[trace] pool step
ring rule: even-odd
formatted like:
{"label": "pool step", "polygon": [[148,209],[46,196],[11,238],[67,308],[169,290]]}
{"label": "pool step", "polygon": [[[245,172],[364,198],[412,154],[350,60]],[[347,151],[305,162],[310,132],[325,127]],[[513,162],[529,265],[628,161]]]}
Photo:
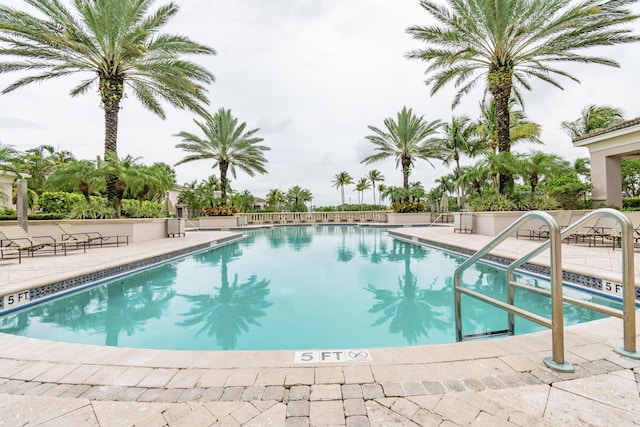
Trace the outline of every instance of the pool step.
{"label": "pool step", "polygon": [[504,330],[490,331],[471,334],[462,335],[462,341],[468,340],[488,338],[496,336],[512,335],[508,328]]}

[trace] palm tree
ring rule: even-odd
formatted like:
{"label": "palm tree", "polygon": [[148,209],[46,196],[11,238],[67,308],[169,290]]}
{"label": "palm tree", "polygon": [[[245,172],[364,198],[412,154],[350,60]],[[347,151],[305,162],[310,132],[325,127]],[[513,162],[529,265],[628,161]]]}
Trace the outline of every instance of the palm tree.
{"label": "palm tree", "polygon": [[[214,81],[214,76],[203,67],[182,57],[186,55],[205,55],[216,54],[213,49],[194,42],[185,36],[159,33],[161,29],[178,11],[178,5],[170,3],[150,12],[154,0],[76,0],[70,10],[62,0],[28,0],[28,4],[42,14],[44,18],[40,18],[6,5],[0,5],[0,36],[4,43],[0,54],[11,59],[0,65],[0,73],[15,71],[31,73],[18,79],[2,91],[7,93],[26,85],[75,74],[89,74],[90,78],[85,78],[71,90],[71,96],[84,94],[97,84],[105,119],[105,159],[108,152],[117,155],[118,114],[125,89],[129,89],[143,106],[163,119],[167,117],[160,101],[165,101],[175,107],[205,114],[204,105],[208,104],[204,85]],[[113,200],[116,193],[117,177],[108,177],[108,197]]]}
{"label": "palm tree", "polygon": [[212,117],[208,117],[205,122],[194,121],[205,135],[204,139],[192,133],[183,131],[175,135],[183,139],[183,142],[175,146],[186,151],[192,153],[175,164],[178,165],[197,160],[207,159],[215,161],[213,168],[218,167],[220,172],[222,206],[226,204],[228,179],[226,174],[230,170],[234,179],[236,175],[236,167],[252,177],[257,173],[266,174],[265,163],[267,162],[263,152],[270,151],[269,147],[259,144],[264,140],[254,136],[260,129],[246,130],[246,122],[238,123],[238,119],[232,116],[231,110],[220,108]]}
{"label": "palm tree", "polygon": [[312,193],[307,189],[301,187],[296,185],[288,189],[285,197],[287,200],[291,211],[296,212],[302,212],[307,210],[305,203],[312,201]]}
{"label": "palm tree", "polygon": [[275,210],[280,210],[284,199],[284,195],[282,191],[278,189],[271,189],[266,197],[266,201],[267,205]]}
{"label": "palm tree", "polygon": [[341,190],[341,194],[342,208],[345,204],[344,187],[345,185],[349,185],[354,183],[353,178],[345,171],[335,174],[333,182],[335,188],[339,188]]}
{"label": "palm tree", "polygon": [[56,167],[46,181],[44,187],[48,191],[63,191],[72,192],[77,190],[82,194],[88,203],[90,200],[90,196],[103,190],[106,184],[104,174],[97,169],[96,163],[88,160],[74,160],[64,164],[60,165]]}
{"label": "palm tree", "polygon": [[408,190],[410,171],[417,159],[424,159],[433,166],[429,159],[439,159],[440,155],[436,147],[436,139],[431,137],[435,134],[441,125],[440,121],[425,122],[423,116],[418,117],[409,109],[405,107],[397,114],[397,121],[392,118],[384,119],[385,131],[372,126],[367,126],[374,134],[365,137],[374,144],[376,153],[365,158],[361,163],[368,164],[392,157],[396,159],[396,167],[401,166],[403,177],[403,188]]}
{"label": "palm tree", "polygon": [[[444,137],[439,140],[438,148],[443,153],[443,162],[447,167],[451,162],[455,163],[454,174],[457,180],[461,176],[460,155],[466,155],[473,157],[483,148],[480,144],[481,140],[477,136],[476,124],[471,121],[472,120],[464,115],[459,117],[452,117],[451,122],[444,125],[443,128]],[[458,184],[458,205],[462,207],[465,201],[464,187]]]}
{"label": "palm tree", "polygon": [[364,191],[372,187],[371,186],[367,177],[363,177],[356,183],[356,187],[355,189],[358,193],[358,200],[359,204],[363,204],[364,200]]}
{"label": "palm tree", "polygon": [[588,134],[620,123],[624,121],[623,112],[621,109],[604,105],[600,106],[596,105],[590,105],[581,110],[581,117],[573,121],[565,121],[561,123],[561,128],[567,132],[573,138],[581,137]]}
{"label": "palm tree", "polygon": [[[509,104],[509,120],[510,126],[509,133],[511,145],[517,142],[526,142],[538,144],[544,144],[540,138],[541,132],[541,126],[535,122],[529,121],[521,107],[516,97],[511,97]],[[496,121],[496,114],[495,101],[492,97],[488,102],[482,101],[480,104],[481,115],[476,125],[477,132],[492,152],[498,153],[498,143]]]}
{"label": "palm tree", "polygon": [[373,193],[373,204],[376,205],[376,199],[375,195],[376,185],[377,182],[384,182],[385,179],[381,172],[375,169],[371,170],[370,170],[367,176],[368,180],[371,182],[371,186]]}
{"label": "palm tree", "polygon": [[74,159],[73,155],[69,152],[65,150],[57,152],[53,146],[49,145],[42,145],[35,148],[27,149],[17,161],[18,167],[29,174],[28,187],[40,195],[44,189],[44,184],[47,178],[53,171],[56,166],[66,163]]}
{"label": "palm tree", "polygon": [[530,186],[532,195],[534,193],[540,181],[545,177],[549,178],[571,169],[571,165],[559,156],[554,154],[549,154],[541,152],[535,152],[528,155],[521,155],[517,157],[519,170],[522,177]]}
{"label": "palm tree", "polygon": [[[530,89],[529,77],[535,77],[562,89],[556,77],[565,77],[578,82],[575,77],[555,66],[560,62],[579,62],[618,66],[616,62],[605,57],[585,55],[578,53],[588,47],[608,46],[638,41],[640,37],[633,34],[631,28],[621,28],[621,24],[627,24],[638,18],[626,6],[633,4],[636,0],[586,0],[574,3],[570,0],[550,0],[542,1],[520,0],[501,1],[489,0],[447,0],[446,6],[432,0],[421,0],[420,5],[441,25],[415,26],[406,29],[414,38],[425,43],[426,47],[407,53],[408,58],[425,60],[428,64],[427,73],[431,75],[427,81],[433,94],[449,83],[453,83],[459,89],[453,100],[453,107],[482,80],[496,102],[496,129],[499,152],[510,152],[510,129],[509,100],[514,92],[519,97],[517,85]],[[513,187],[512,175],[500,175],[500,192],[504,193]]]}

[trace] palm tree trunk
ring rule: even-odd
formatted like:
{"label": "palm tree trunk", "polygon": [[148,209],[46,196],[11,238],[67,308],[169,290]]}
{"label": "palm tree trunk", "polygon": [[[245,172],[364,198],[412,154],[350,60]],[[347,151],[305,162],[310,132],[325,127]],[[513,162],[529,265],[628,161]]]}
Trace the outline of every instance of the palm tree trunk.
{"label": "palm tree trunk", "polygon": [[[495,99],[496,121],[496,130],[498,142],[498,152],[510,152],[510,117],[508,104],[512,88],[512,78],[513,70],[508,66],[505,65],[498,68],[492,68],[489,73],[489,89]],[[499,183],[499,192],[502,194],[510,194],[513,190],[513,175],[509,172],[500,174]]]}
{"label": "palm tree trunk", "polygon": [[401,163],[403,175],[403,188],[406,190],[410,189],[409,188],[409,178],[411,162],[411,159],[403,156],[401,160]]}
{"label": "palm tree trunk", "polygon": [[[105,115],[105,161],[107,161],[107,153],[113,153],[117,156],[118,115],[120,102],[123,95],[124,88],[122,79],[101,77],[99,84],[101,99]],[[108,176],[106,180],[107,190],[107,196],[108,200],[114,203],[116,199],[118,176]]]}
{"label": "palm tree trunk", "polygon": [[227,174],[229,163],[225,161],[220,161],[219,164],[220,171],[221,191],[221,197],[222,205],[224,206],[226,205],[227,197],[226,188],[227,190]]}

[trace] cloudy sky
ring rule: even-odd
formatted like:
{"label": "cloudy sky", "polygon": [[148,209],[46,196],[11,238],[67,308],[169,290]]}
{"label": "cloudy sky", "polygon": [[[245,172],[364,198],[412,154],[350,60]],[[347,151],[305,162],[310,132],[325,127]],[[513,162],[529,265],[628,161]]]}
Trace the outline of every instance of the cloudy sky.
{"label": "cloudy sky", "polygon": [[[315,205],[339,205],[341,193],[331,185],[336,173],[346,170],[356,181],[375,168],[384,173],[386,185],[401,185],[402,178],[392,159],[365,166],[360,161],[372,152],[367,125],[383,128],[383,119],[394,116],[405,105],[429,121],[437,119],[449,121],[452,115],[478,117],[482,91],[467,95],[455,110],[450,109],[454,89],[449,87],[432,97],[424,83],[426,64],[403,57],[407,51],[421,47],[404,31],[408,26],[429,23],[429,17],[416,0],[180,0],[180,13],[167,26],[165,31],[183,34],[218,51],[216,57],[194,59],[214,72],[217,81],[210,88],[211,111],[226,107],[251,129],[260,128],[258,134],[271,149],[267,154],[269,174],[251,178],[241,172],[231,183],[234,190],[247,190],[262,198],[273,187],[284,191],[296,184],[312,191]],[[68,92],[80,80],[68,78],[30,86],[0,96],[0,143],[23,150],[45,144],[70,151],[78,158],[92,159],[103,153],[103,116],[97,91],[72,99]],[[621,69],[592,65],[562,66],[582,82],[563,81],[564,91],[540,82],[533,82],[533,91],[524,94],[527,117],[542,125],[544,146],[515,145],[514,151],[527,152],[536,149],[556,153],[570,160],[589,155],[585,148],[574,148],[569,137],[560,130],[560,122],[577,118],[587,104],[605,104],[622,108],[627,119],[640,116],[637,75],[640,64],[639,45],[608,48],[589,52],[609,56],[620,63]],[[186,154],[174,146],[181,141],[173,135],[181,131],[198,132],[193,114],[168,108],[165,121],[142,108],[133,97],[123,100],[117,149],[120,155],[132,154],[146,164],[162,161],[173,165]],[[179,184],[218,174],[210,162],[202,161],[175,167]],[[433,188],[435,179],[452,171],[437,161],[434,167],[420,160],[409,180],[422,182],[426,189]],[[0,75],[0,88],[4,88],[16,78],[13,74]],[[345,196],[355,203],[358,193],[347,187]],[[373,202],[370,190],[365,195],[365,203]],[[640,34],[640,22],[635,27]]]}

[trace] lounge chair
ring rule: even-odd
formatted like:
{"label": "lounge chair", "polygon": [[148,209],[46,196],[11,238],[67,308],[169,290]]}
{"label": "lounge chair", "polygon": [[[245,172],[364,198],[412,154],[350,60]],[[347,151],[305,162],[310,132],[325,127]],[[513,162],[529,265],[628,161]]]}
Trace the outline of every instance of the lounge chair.
{"label": "lounge chair", "polygon": [[572,240],[570,239],[575,239],[576,244],[580,238],[583,242],[587,239],[590,247],[592,239],[595,245],[595,240],[602,237],[602,227],[598,227],[598,223],[602,217],[595,216],[590,218],[576,229],[568,236],[566,238],[568,244]]}
{"label": "lounge chair", "polygon": [[[528,235],[530,240],[537,239],[549,239],[549,231],[547,225],[543,223],[540,227],[531,229],[520,229],[516,231],[516,239],[521,235]],[[572,214],[572,210],[563,210],[559,211],[555,218],[556,222],[561,230],[569,226],[571,222]]]}
{"label": "lounge chair", "polygon": [[[44,251],[42,252],[53,251],[54,255],[58,253],[58,249],[61,249],[65,256],[67,254],[68,242],[57,241],[51,236],[31,236],[20,226],[0,226],[0,232],[4,237],[0,243],[0,246],[10,248],[16,248],[21,251],[33,256],[36,251]],[[79,242],[73,242],[78,249],[81,245],[86,253],[86,244]]]}
{"label": "lounge chair", "polygon": [[22,251],[20,251],[17,247],[9,246],[3,246],[1,247],[0,248],[0,258],[4,259],[8,258],[5,256],[11,254],[16,254],[18,257],[19,263],[21,263]]}
{"label": "lounge chair", "polygon": [[103,235],[98,232],[82,232],[76,229],[74,225],[69,223],[59,223],[58,225],[63,231],[62,240],[66,242],[82,243],[90,247],[95,242],[99,242],[101,247],[105,244],[116,244],[117,247],[121,243],[126,243],[127,246],[129,242],[129,235]]}
{"label": "lounge chair", "polygon": [[[612,241],[613,249],[621,246],[622,236],[622,232],[620,224],[616,220],[611,229],[607,232],[603,233],[603,237],[607,239]],[[625,212],[625,214],[630,220],[632,224],[633,229],[632,233],[634,244],[640,240],[640,212]]]}

